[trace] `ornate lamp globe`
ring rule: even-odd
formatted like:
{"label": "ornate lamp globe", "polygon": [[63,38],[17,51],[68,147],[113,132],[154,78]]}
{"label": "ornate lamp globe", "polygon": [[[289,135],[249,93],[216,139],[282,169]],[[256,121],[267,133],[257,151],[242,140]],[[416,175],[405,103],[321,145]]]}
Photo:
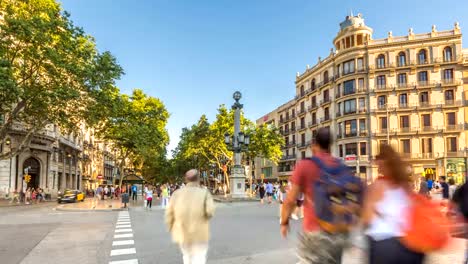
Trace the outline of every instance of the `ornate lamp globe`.
{"label": "ornate lamp globe", "polygon": [[233,95],[233,99],[237,101],[239,101],[241,99],[242,95],[239,91],[236,91]]}

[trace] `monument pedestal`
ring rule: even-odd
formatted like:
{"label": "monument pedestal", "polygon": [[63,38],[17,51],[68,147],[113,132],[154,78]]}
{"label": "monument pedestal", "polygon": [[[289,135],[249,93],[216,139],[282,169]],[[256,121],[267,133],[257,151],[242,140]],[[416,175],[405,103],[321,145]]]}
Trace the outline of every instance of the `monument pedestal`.
{"label": "monument pedestal", "polygon": [[233,198],[247,198],[247,196],[245,186],[245,175],[243,167],[239,166],[235,166],[232,171],[233,173],[230,178],[230,196]]}

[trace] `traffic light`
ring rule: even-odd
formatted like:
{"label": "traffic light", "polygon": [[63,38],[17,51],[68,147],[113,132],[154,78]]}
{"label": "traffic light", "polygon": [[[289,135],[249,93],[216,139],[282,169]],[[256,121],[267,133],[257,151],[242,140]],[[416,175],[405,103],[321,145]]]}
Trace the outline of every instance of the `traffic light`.
{"label": "traffic light", "polygon": [[28,183],[29,183],[31,179],[31,175],[25,175],[24,178],[25,182]]}

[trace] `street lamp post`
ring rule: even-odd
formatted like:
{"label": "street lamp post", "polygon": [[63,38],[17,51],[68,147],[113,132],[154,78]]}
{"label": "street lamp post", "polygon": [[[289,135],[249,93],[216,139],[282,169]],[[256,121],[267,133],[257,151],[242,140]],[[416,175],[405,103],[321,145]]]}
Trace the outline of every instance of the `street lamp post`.
{"label": "street lamp post", "polygon": [[230,189],[231,197],[236,198],[246,198],[245,187],[245,173],[244,169],[241,164],[241,153],[246,150],[250,142],[250,137],[242,132],[240,130],[240,112],[243,106],[239,101],[242,97],[241,92],[237,91],[232,95],[235,102],[232,107],[234,111],[234,133],[232,136],[227,133],[225,135],[225,143],[230,147],[234,153],[234,165],[230,179]]}

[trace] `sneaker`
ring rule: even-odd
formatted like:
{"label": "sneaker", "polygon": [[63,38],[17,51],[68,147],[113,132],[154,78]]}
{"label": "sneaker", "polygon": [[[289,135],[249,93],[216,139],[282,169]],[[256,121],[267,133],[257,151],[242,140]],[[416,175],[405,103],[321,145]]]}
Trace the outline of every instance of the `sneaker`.
{"label": "sneaker", "polygon": [[291,218],[295,220],[299,220],[298,216],[296,214],[292,214],[291,217]]}

